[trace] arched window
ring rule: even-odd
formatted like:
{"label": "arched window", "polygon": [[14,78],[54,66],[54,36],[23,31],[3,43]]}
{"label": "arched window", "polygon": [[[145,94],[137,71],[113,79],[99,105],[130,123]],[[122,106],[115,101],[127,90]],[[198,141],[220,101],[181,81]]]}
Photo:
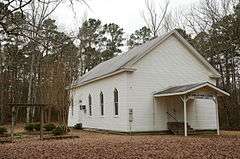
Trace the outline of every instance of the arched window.
{"label": "arched window", "polygon": [[102,91],[100,94],[100,104],[101,114],[103,117],[104,113],[104,97]]}
{"label": "arched window", "polygon": [[88,98],[89,110],[89,115],[92,116],[92,98],[90,94],[89,94]]}
{"label": "arched window", "polygon": [[118,107],[118,91],[115,87],[114,92],[114,114],[117,115],[119,114]]}

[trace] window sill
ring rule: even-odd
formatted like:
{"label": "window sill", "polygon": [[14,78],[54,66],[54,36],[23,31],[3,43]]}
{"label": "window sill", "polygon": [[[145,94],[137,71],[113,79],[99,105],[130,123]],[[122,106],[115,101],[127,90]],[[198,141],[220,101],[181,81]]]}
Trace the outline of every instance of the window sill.
{"label": "window sill", "polygon": [[100,116],[100,118],[104,118],[104,116]]}
{"label": "window sill", "polygon": [[119,115],[114,115],[114,118],[119,118]]}

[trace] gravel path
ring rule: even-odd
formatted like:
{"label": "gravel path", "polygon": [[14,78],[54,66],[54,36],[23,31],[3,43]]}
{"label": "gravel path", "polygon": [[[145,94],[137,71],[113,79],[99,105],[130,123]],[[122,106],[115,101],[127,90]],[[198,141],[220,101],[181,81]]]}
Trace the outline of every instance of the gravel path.
{"label": "gravel path", "polygon": [[240,136],[192,136],[188,137],[168,135],[137,135],[133,136],[121,135],[115,135],[95,133],[86,132],[82,132],[79,134],[81,138],[73,139],[41,141],[34,139],[29,140],[25,139],[12,143],[4,144],[0,145],[0,158],[9,159],[17,159],[28,158],[32,159],[49,158],[59,158],[63,159],[78,158],[92,158],[90,159],[99,158],[202,158],[200,159],[209,158],[240,158]]}

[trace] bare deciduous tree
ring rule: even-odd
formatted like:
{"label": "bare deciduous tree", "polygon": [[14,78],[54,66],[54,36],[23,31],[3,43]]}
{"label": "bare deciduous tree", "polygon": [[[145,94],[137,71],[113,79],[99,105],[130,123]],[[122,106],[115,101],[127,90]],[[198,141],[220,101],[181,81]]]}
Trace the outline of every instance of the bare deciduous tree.
{"label": "bare deciduous tree", "polygon": [[[29,6],[29,10],[26,10],[27,20],[29,25],[29,29],[30,31],[28,36],[35,41],[37,41],[41,39],[41,37],[39,37],[39,33],[41,33],[42,26],[44,21],[45,20],[52,14],[62,1],[63,0],[42,0],[40,1],[36,0],[32,0],[32,1]],[[33,87],[33,80],[35,77],[33,76],[36,76],[36,73],[34,73],[34,68],[39,66],[35,66],[38,65],[39,65],[40,57],[41,59],[43,52],[46,50],[41,50],[41,53],[37,55],[36,52],[32,52],[31,57],[31,62],[29,76],[29,80],[28,93],[27,102],[29,103],[33,103],[34,99],[32,98],[35,96],[32,94],[37,92],[32,92],[32,90],[36,90],[37,89]],[[26,122],[29,122],[30,120],[30,109],[28,106],[27,111],[27,117]]]}
{"label": "bare deciduous tree", "polygon": [[185,14],[184,11],[180,10],[179,11],[176,7],[175,9],[168,13],[165,18],[164,21],[164,28],[167,32],[174,29],[179,28],[184,29],[182,30],[187,30],[186,23],[187,25],[187,20],[185,19],[183,15]]}
{"label": "bare deciduous tree", "polygon": [[155,38],[164,27],[164,19],[165,19],[169,9],[169,1],[166,1],[163,7],[159,6],[159,8],[158,9],[154,3],[149,1],[150,0],[146,0],[145,2],[146,10],[142,12],[142,16],[147,26],[152,32],[152,33]]}
{"label": "bare deciduous tree", "polygon": [[189,29],[190,29],[196,34],[200,32],[204,31],[208,29],[215,23],[222,19],[223,17],[232,13],[233,13],[234,8],[233,7],[237,4],[238,0],[201,0],[199,4],[191,6],[190,11],[184,15],[184,16],[187,21],[187,25]]}

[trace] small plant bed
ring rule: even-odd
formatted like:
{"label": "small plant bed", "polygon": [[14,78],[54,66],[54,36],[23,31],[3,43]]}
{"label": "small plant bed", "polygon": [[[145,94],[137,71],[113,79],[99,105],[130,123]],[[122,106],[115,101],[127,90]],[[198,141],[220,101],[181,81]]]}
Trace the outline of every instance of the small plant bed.
{"label": "small plant bed", "polygon": [[5,135],[3,134],[7,133],[7,128],[5,127],[0,126],[0,135]]}
{"label": "small plant bed", "polygon": [[79,138],[79,136],[73,135],[68,135],[56,136],[52,135],[54,136],[47,136],[42,139],[45,140],[56,140],[69,139]]}
{"label": "small plant bed", "polygon": [[34,128],[36,131],[40,131],[40,125],[41,127],[40,123],[36,123],[34,124]]}
{"label": "small plant bed", "polygon": [[[26,131],[22,133],[24,134],[31,135],[39,135],[40,131],[40,123],[30,123],[26,125],[25,125],[24,129]],[[52,123],[47,123],[49,124],[44,124],[43,127],[43,134],[49,134],[53,132],[56,128],[56,126]]]}
{"label": "small plant bed", "polygon": [[56,136],[63,135],[67,134],[69,131],[69,129],[63,125],[59,125],[54,129],[53,129],[52,133]]}
{"label": "small plant bed", "polygon": [[82,123],[79,123],[75,125],[74,126],[73,128],[78,130],[82,130],[83,128],[82,127]]}
{"label": "small plant bed", "polygon": [[1,138],[0,139],[0,144],[11,143],[12,143],[12,141],[10,137],[3,137]]}
{"label": "small plant bed", "polygon": [[[29,135],[39,135],[40,133],[40,131],[34,131],[30,132],[26,131],[27,132],[23,132],[20,134]],[[43,134],[51,134],[53,132],[49,131],[43,131]]]}
{"label": "small plant bed", "polygon": [[78,136],[76,135],[69,135],[68,132],[70,131],[69,128],[63,125],[62,124],[57,126],[54,126],[50,124],[46,126],[46,129],[50,130],[48,131],[52,130],[51,132],[52,134],[48,136],[45,136],[43,140],[48,140],[55,139],[53,140],[69,139],[78,138]]}
{"label": "small plant bed", "polygon": [[48,123],[50,124],[46,124],[43,126],[45,130],[49,132],[50,131],[54,130],[56,127],[53,123]]}
{"label": "small plant bed", "polygon": [[0,134],[0,138],[3,137],[10,137],[10,134]]}
{"label": "small plant bed", "polygon": [[10,134],[8,134],[7,128],[2,126],[0,126],[0,143],[4,143],[9,141],[7,140],[10,136]]}
{"label": "small plant bed", "polygon": [[34,124],[30,123],[31,124],[26,124],[24,128],[24,130],[26,130],[28,132],[33,132],[34,130]]}

